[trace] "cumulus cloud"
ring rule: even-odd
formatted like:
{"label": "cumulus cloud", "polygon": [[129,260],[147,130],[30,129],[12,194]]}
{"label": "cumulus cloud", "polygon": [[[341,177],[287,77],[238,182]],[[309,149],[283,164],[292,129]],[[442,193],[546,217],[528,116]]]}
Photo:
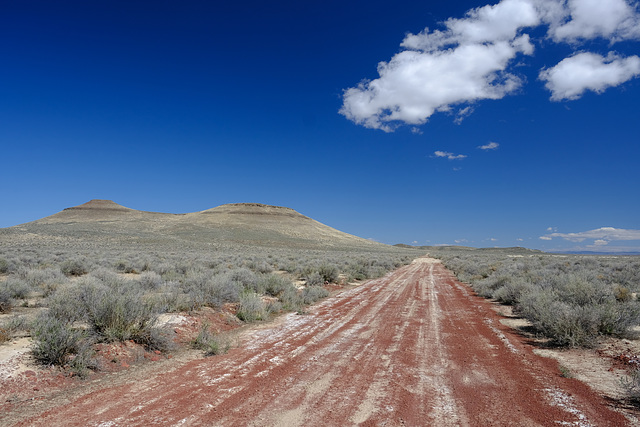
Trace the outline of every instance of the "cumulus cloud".
{"label": "cumulus cloud", "polygon": [[543,1],[541,7],[547,10],[550,23],[549,36],[556,41],[566,41],[575,43],[579,40],[587,40],[599,37],[609,39],[613,42],[628,39],[634,39],[640,37],[640,16],[635,5],[630,4],[625,0],[571,0],[567,2]]}
{"label": "cumulus cloud", "polygon": [[442,158],[446,158],[450,160],[457,160],[462,159],[467,157],[466,155],[460,154],[455,154],[450,152],[440,151],[435,151],[434,153],[434,157]]}
{"label": "cumulus cloud", "polygon": [[640,58],[636,56],[622,58],[614,54],[609,54],[606,58],[598,54],[583,52],[565,59],[552,68],[541,71],[539,78],[546,81],[545,85],[552,93],[551,99],[555,101],[579,99],[585,91],[589,90],[599,93],[610,87],[618,85],[640,75]]}
{"label": "cumulus cloud", "polygon": [[[389,132],[401,124],[422,125],[436,112],[454,113],[454,123],[459,123],[475,109],[471,104],[488,99],[497,100],[520,90],[524,81],[513,69],[519,56],[534,54],[534,45],[527,31],[545,24],[548,28],[546,38],[555,42],[567,42],[573,45],[599,37],[612,42],[640,38],[640,16],[635,5],[623,0],[503,0],[496,4],[472,9],[462,18],[450,18],[442,23],[443,29],[431,30],[427,28],[417,34],[408,34],[401,43],[402,50],[389,60],[378,64],[378,79],[364,80],[356,86],[345,90],[340,113],[357,124]],[[551,68],[542,71],[540,77],[551,92],[553,100],[576,99],[586,90],[602,91],[609,87],[618,85],[638,75],[639,58],[605,57],[584,52],[570,57]],[[583,80],[572,81],[577,72]]]}
{"label": "cumulus cloud", "polygon": [[489,142],[488,144],[480,146],[478,146],[479,149],[484,150],[494,150],[498,148],[499,146],[499,144],[495,142]]}
{"label": "cumulus cloud", "polygon": [[619,229],[612,227],[602,227],[597,229],[574,233],[552,233],[548,235],[539,237],[544,240],[550,240],[555,237],[563,238],[563,239],[574,242],[581,242],[588,239],[595,239],[597,243],[593,242],[598,245],[603,245],[613,241],[617,241],[640,240],[640,230],[628,229]]}

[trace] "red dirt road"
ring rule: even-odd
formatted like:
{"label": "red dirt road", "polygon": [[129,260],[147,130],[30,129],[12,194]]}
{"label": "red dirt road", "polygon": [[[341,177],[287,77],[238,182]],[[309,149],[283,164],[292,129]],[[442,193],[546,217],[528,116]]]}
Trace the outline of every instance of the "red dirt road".
{"label": "red dirt road", "polygon": [[299,426],[387,425],[392,426],[533,426],[537,425],[610,426],[630,425],[624,417],[606,406],[606,402],[578,381],[561,377],[556,362],[536,356],[522,340],[502,325],[488,302],[476,297],[436,260],[421,258],[385,277],[344,292],[310,309],[308,315],[291,314],[274,326],[247,331],[239,345],[226,355],[190,361],[165,372],[157,372],[145,378],[88,392],[80,397],[30,419],[23,419],[18,425],[56,426],[61,425],[120,426],[178,425]]}

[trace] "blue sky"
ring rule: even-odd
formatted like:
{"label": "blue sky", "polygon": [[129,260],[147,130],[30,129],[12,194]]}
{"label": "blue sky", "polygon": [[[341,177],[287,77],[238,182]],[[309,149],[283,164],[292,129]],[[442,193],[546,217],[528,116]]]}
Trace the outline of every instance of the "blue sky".
{"label": "blue sky", "polygon": [[640,139],[638,135],[640,88],[640,16],[637,5],[625,0],[503,0],[499,2],[353,1],[265,2],[155,1],[4,1],[0,8],[0,142],[4,159],[0,172],[3,190],[0,228],[31,221],[98,197],[136,209],[177,213],[198,211],[233,202],[257,202],[286,206],[343,231],[382,242],[426,245],[517,246],[548,250],[640,251]]}

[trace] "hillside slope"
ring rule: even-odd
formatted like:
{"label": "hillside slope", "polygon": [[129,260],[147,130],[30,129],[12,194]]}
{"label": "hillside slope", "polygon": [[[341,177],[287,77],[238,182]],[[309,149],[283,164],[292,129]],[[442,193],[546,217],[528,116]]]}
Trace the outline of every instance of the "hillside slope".
{"label": "hillside slope", "polygon": [[127,208],[109,200],[92,200],[81,205],[65,209],[59,213],[31,222],[0,230],[0,242],[47,245],[52,244],[65,246],[79,244],[86,246],[144,244],[183,247],[207,247],[234,244],[258,246],[326,249],[327,248],[346,249],[351,248],[376,250],[391,247],[342,232],[303,215],[290,208],[253,203],[242,203],[228,204],[199,212],[179,214],[148,212]]}

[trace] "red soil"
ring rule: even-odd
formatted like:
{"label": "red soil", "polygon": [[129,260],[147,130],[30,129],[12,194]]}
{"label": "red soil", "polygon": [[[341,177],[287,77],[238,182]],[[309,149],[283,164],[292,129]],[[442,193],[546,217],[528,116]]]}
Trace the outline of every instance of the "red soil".
{"label": "red soil", "polygon": [[279,324],[250,330],[241,339],[240,345],[226,355],[171,364],[165,363],[145,377],[87,388],[37,415],[32,411],[16,412],[5,420],[28,426],[76,425],[130,426],[167,425],[248,425],[315,426],[340,425],[529,426],[540,425],[613,426],[630,425],[624,417],[607,406],[607,402],[578,381],[561,376],[556,362],[535,355],[528,344],[500,323],[489,302],[473,295],[468,287],[459,283],[440,263],[424,258],[391,274],[330,298],[310,309],[308,315],[289,314]]}

